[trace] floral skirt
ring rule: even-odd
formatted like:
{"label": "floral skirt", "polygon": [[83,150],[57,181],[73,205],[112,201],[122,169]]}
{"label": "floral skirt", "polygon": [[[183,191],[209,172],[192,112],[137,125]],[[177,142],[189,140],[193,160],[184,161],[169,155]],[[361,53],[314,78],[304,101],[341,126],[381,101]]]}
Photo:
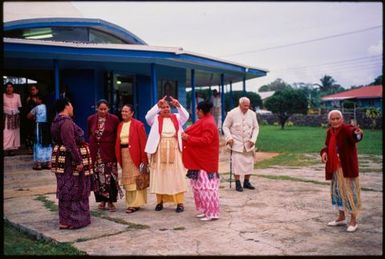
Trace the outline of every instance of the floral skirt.
{"label": "floral skirt", "polygon": [[359,177],[349,178],[343,176],[343,172],[340,166],[333,174],[331,185],[331,198],[332,204],[334,208],[338,208],[340,210],[346,210],[351,213],[357,214],[361,207],[360,186]]}
{"label": "floral skirt", "polygon": [[120,194],[120,198],[122,198],[123,194],[118,181],[118,177],[117,162],[104,162],[99,159],[94,163],[94,170],[96,172],[92,175],[93,181],[93,189],[95,196],[96,202],[103,202],[101,201],[110,202],[116,202],[118,193]]}

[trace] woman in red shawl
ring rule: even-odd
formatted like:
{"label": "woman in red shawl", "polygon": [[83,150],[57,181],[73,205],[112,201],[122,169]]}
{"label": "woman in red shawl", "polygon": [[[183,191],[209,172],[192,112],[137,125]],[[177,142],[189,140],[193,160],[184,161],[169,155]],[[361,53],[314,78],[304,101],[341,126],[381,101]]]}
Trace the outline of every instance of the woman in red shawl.
{"label": "woman in red shawl", "polygon": [[192,187],[196,209],[199,213],[195,216],[203,221],[207,221],[219,218],[219,191],[220,180],[218,172],[219,152],[219,136],[217,127],[214,118],[211,114],[210,111],[213,106],[211,102],[204,101],[197,104],[197,113],[199,120],[188,128],[182,133],[183,145],[183,161],[184,165],[188,170],[187,177],[190,178],[190,183]]}
{"label": "woman in red shawl", "polygon": [[326,163],[325,170],[326,176],[326,180],[331,180],[331,198],[333,207],[338,207],[339,213],[337,219],[328,223],[327,226],[338,226],[347,224],[345,217],[345,210],[351,214],[351,219],[347,229],[348,232],[354,232],[358,228],[357,219],[358,212],[361,207],[360,189],[358,163],[356,143],[363,139],[363,133],[361,129],[352,125],[343,123],[343,117],[341,112],[337,110],[331,110],[328,115],[328,120],[331,127],[328,129],[325,143],[326,147],[321,150],[320,154],[322,158],[322,162]]}
{"label": "woman in red shawl", "polygon": [[148,160],[144,150],[147,138],[143,123],[133,117],[135,112],[134,107],[130,104],[124,104],[121,110],[122,122],[118,125],[115,146],[115,152],[118,162],[122,169],[122,173],[121,182],[125,190],[126,202],[126,213],[132,213],[138,211],[141,207],[147,203],[147,189],[140,189],[136,184],[136,179],[139,174],[139,168],[141,163],[148,165]]}
{"label": "woman in red shawl", "polygon": [[120,188],[118,181],[118,173],[117,162],[115,154],[115,149],[116,133],[119,122],[119,119],[116,115],[109,113],[109,104],[106,100],[102,99],[96,103],[96,113],[88,117],[87,122],[89,141],[89,146],[94,167],[95,174],[93,176],[93,189],[96,202],[99,203],[98,207],[101,211],[107,209],[105,204],[108,204],[108,210],[112,212],[116,211],[115,202],[117,202],[117,195],[123,196],[123,192]]}

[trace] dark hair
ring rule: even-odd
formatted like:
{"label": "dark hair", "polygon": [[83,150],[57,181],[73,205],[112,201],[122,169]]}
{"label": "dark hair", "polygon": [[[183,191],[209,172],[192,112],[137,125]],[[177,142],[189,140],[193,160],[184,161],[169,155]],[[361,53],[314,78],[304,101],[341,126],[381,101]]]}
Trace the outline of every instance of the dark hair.
{"label": "dark hair", "polygon": [[121,111],[123,107],[126,106],[131,109],[129,110],[134,113],[135,111],[134,106],[131,104],[124,104],[121,109]]}
{"label": "dark hair", "polygon": [[64,107],[70,104],[70,102],[68,98],[67,98],[61,98],[57,100],[55,104],[55,108],[57,113],[63,112],[62,111],[66,108]]}
{"label": "dark hair", "polygon": [[107,100],[103,99],[101,99],[97,101],[96,107],[98,107],[102,104],[104,104],[102,103],[106,104],[107,107],[111,107],[110,106]]}
{"label": "dark hair", "polygon": [[38,98],[42,101],[42,103],[46,104],[47,102],[47,96],[43,95],[39,93],[35,96]]}
{"label": "dark hair", "polygon": [[197,108],[198,110],[202,110],[205,115],[209,112],[210,112],[210,110],[213,106],[212,102],[208,101],[202,101],[198,103]]}
{"label": "dark hair", "polygon": [[10,86],[14,87],[14,84],[12,82],[8,81],[5,85],[6,88],[8,85],[12,85]]}

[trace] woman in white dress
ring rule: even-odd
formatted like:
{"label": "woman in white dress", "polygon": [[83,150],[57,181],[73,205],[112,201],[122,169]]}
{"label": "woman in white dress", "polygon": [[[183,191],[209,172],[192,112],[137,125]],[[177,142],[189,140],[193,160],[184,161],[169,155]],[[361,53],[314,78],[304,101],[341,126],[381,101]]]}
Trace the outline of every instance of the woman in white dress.
{"label": "woman in white dress", "polygon": [[169,202],[177,205],[176,212],[179,213],[184,211],[184,194],[187,189],[186,176],[186,170],[183,165],[182,158],[182,141],[181,134],[183,130],[182,126],[188,121],[189,114],[185,108],[181,106],[178,100],[171,97],[171,104],[177,108],[178,112],[175,114],[170,111],[170,106],[165,96],[147,112],[145,117],[148,124],[151,128],[146,146],[145,151],[150,157],[150,189],[151,193],[156,193],[157,203],[155,210],[159,211],[163,209],[163,203]]}

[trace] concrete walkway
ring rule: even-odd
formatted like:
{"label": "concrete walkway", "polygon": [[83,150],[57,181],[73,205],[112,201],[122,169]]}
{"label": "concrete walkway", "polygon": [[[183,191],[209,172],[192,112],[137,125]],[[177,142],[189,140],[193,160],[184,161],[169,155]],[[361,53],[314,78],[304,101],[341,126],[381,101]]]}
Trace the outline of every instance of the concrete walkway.
{"label": "concrete walkway", "polygon": [[[382,156],[377,158],[377,163],[370,158],[360,157],[360,162],[369,164],[368,169],[361,173],[361,186],[369,191],[361,191],[363,208],[359,220],[358,232],[350,233],[346,232],[346,227],[327,227],[326,223],[334,219],[336,214],[330,206],[329,185],[325,185],[308,182],[270,179],[265,176],[289,176],[304,180],[311,180],[325,183],[322,163],[304,168],[291,168],[279,167],[255,170],[251,182],[258,188],[254,191],[246,190],[242,193],[236,192],[233,184],[230,190],[228,181],[229,175],[228,152],[222,148],[220,158],[220,172],[222,182],[220,188],[221,218],[215,221],[203,222],[195,218],[195,211],[191,189],[186,194],[185,209],[184,213],[176,213],[174,206],[168,205],[161,212],[153,211],[156,204],[155,195],[149,193],[147,205],[139,211],[132,214],[125,214],[124,200],[119,200],[116,205],[118,209],[116,212],[98,211],[93,194],[89,197],[92,214],[91,225],[77,230],[58,230],[58,212],[50,210],[44,203],[53,202],[58,205],[55,197],[56,183],[55,176],[47,170],[39,171],[32,171],[32,156],[4,157],[4,219],[21,229],[44,239],[72,243],[74,247],[91,255],[277,255],[383,255],[383,209],[382,174],[377,168],[382,168]],[[270,154],[257,153],[257,159],[263,159]],[[318,159],[317,154],[313,154],[314,159]]]}

